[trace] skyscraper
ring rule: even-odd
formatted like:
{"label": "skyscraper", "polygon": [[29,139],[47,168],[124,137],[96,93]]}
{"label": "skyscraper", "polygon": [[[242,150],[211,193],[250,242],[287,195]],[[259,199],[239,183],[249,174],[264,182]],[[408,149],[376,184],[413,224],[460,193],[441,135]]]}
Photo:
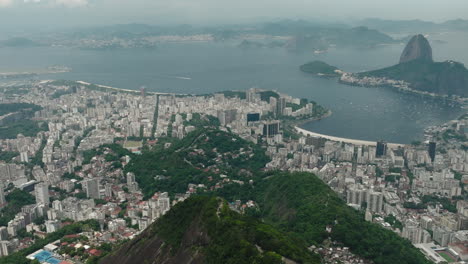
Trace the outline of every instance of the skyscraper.
{"label": "skyscraper", "polygon": [[436,153],[436,143],[434,142],[429,142],[428,150],[429,154],[429,158],[430,157],[432,162],[434,162]]}
{"label": "skyscraper", "polygon": [[271,137],[276,135],[279,134],[280,126],[280,122],[278,121],[273,121],[269,122],[265,122],[265,123],[263,126],[263,135],[267,137]]}
{"label": "skyscraper", "polygon": [[35,193],[36,203],[39,204],[43,204],[47,206],[48,206],[50,202],[49,199],[49,194],[48,185],[45,183],[41,182],[35,186]]}
{"label": "skyscraper", "polygon": [[376,152],[376,157],[381,157],[386,155],[387,149],[387,145],[386,143],[382,141],[378,141],[377,143]]}
{"label": "skyscraper", "polygon": [[367,194],[367,207],[370,211],[375,213],[379,213],[382,211],[383,207],[383,195],[381,192],[377,192],[370,190]]}
{"label": "skyscraper", "polygon": [[276,116],[277,112],[276,114],[277,108],[277,99],[275,97],[271,97],[270,96],[269,101],[270,107],[272,112],[273,111]]}
{"label": "skyscraper", "polygon": [[260,120],[260,113],[248,113],[247,116],[247,122],[255,122]]}
{"label": "skyscraper", "polygon": [[286,99],[284,98],[279,98],[277,102],[276,108],[277,106],[276,112],[277,116],[281,116],[284,115],[284,110],[286,107]]}

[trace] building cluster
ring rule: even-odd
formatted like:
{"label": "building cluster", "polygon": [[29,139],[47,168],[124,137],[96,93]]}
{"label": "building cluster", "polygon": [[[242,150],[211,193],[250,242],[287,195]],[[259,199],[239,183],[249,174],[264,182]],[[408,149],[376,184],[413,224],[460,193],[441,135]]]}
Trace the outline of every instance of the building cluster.
{"label": "building cluster", "polygon": [[[0,150],[20,153],[10,162],[0,162],[0,208],[7,206],[6,197],[15,187],[34,194],[36,203],[22,207],[20,212],[4,226],[0,227],[0,254],[7,255],[32,243],[31,239],[20,239],[19,235],[25,231],[43,235],[57,231],[70,221],[97,220],[102,226],[101,231],[86,235],[92,243],[86,251],[93,249],[100,243],[111,243],[133,237],[165,213],[176,203],[182,201],[200,189],[206,189],[204,185],[188,184],[186,194],[155,193],[150,199],[145,199],[132,172],[124,174],[124,168],[131,161],[129,156],[119,156],[112,145],[117,142],[138,154],[143,139],[156,139],[166,136],[182,138],[197,128],[209,124],[217,124],[252,142],[264,144],[267,155],[271,158],[265,169],[313,172],[343,198],[350,206],[365,213],[365,218],[397,233],[422,249],[429,256],[447,254],[458,260],[463,260],[468,240],[468,205],[463,199],[463,184],[468,183],[468,154],[466,143],[468,120],[462,119],[426,130],[427,144],[400,145],[383,142],[367,143],[330,141],[324,138],[297,133],[297,137],[285,136],[284,123],[314,117],[315,105],[283,94],[273,93],[253,88],[243,93],[229,92],[203,96],[148,94],[143,90],[139,92],[123,92],[80,83],[36,82],[27,94],[15,95],[0,94],[0,103],[23,102],[39,105],[43,108],[34,114],[34,119],[48,124],[48,131],[42,131],[32,138],[19,134],[15,139],[0,139]],[[368,263],[353,256],[346,247],[320,248],[322,255],[331,261],[347,259],[351,263]],[[70,245],[54,245],[34,255],[75,261],[62,251],[72,250]],[[238,211],[255,206],[255,200],[243,204],[237,200],[229,206]],[[215,187],[220,188],[226,183],[234,183],[225,174]],[[75,251],[85,244],[78,242],[72,245]],[[433,253],[426,245],[437,243]],[[157,175],[165,178],[171,175]]]}
{"label": "building cluster", "polygon": [[397,89],[400,91],[407,92],[424,95],[425,96],[436,97],[449,98],[453,101],[465,105],[468,103],[468,99],[457,95],[441,96],[438,94],[425,91],[418,90],[412,88],[410,83],[402,80],[398,80],[390,79],[385,77],[367,76],[360,76],[356,74],[352,73],[344,72],[340,71],[341,76],[339,81],[345,84],[354,86],[373,87],[388,87]]}
{"label": "building cluster", "polygon": [[[33,232],[37,235],[51,233],[61,228],[66,221],[79,221],[94,219],[111,228],[103,232],[103,237],[127,239],[129,234],[134,235],[167,211],[171,205],[168,194],[158,194],[148,201],[143,201],[143,197],[134,178],[130,177],[127,183],[121,169],[130,161],[128,156],[112,161],[106,161],[105,156],[113,152],[107,147],[101,155],[86,156],[100,146],[114,144],[116,139],[126,141],[133,138],[152,137],[154,130],[154,117],[156,106],[156,95],[146,95],[143,91],[139,93],[121,93],[101,91],[77,84],[72,85],[54,82],[38,82],[33,85],[29,93],[18,95],[1,94],[0,99],[1,103],[9,103],[24,102],[38,105],[43,108],[34,114],[33,120],[47,123],[49,130],[40,132],[35,137],[27,137],[20,134],[14,139],[0,139],[0,151],[19,153],[9,162],[0,162],[0,179],[2,183],[0,190],[0,208],[5,208],[8,204],[6,197],[16,188],[32,194],[36,200],[35,204],[23,206],[20,212],[4,226],[0,227],[1,255],[7,255],[32,243],[19,239],[19,234],[25,232]],[[123,200],[127,205],[122,208]],[[114,168],[116,161],[118,166]]]}
{"label": "building cluster", "polygon": [[[197,123],[194,115],[201,114],[212,116],[217,118],[221,126],[230,128],[235,133],[246,139],[256,142],[259,136],[265,136],[271,140],[275,139],[281,142],[280,123],[279,119],[282,117],[312,117],[314,104],[310,103],[302,105],[300,99],[295,98],[282,94],[276,94],[266,98],[262,98],[266,92],[253,88],[247,91],[245,100],[239,97],[231,94],[218,93],[211,96],[188,96],[160,95],[158,102],[158,119],[155,137],[166,135],[179,138],[183,138],[189,132],[194,130]],[[293,106],[298,106],[299,109],[293,109]]]}
{"label": "building cluster", "polygon": [[394,80],[383,77],[371,77],[367,76],[361,77],[351,73],[343,73],[340,78],[340,82],[346,83],[347,84],[359,86],[372,86],[370,87],[379,86],[383,86],[394,87],[400,89],[409,89],[409,83],[401,80]]}
{"label": "building cluster", "polygon": [[372,264],[373,262],[361,258],[352,253],[348,247],[344,247],[336,243],[332,243],[327,241],[329,245],[321,247],[312,246],[308,249],[320,255],[324,263],[337,264],[345,263],[348,264]]}
{"label": "building cluster", "polygon": [[[465,128],[468,120],[458,119],[427,131],[426,143],[418,143],[403,146],[381,142],[373,144],[355,144],[344,142],[328,141],[322,138],[304,135],[299,140],[290,140],[276,144],[271,144],[266,151],[273,160],[266,166],[270,169],[313,172],[339,194],[351,207],[365,211],[366,219],[394,231],[414,244],[424,244],[437,243],[439,253],[451,255],[454,261],[465,260],[461,255],[453,252],[463,252],[462,245],[468,245],[468,241],[465,235],[468,229],[464,197],[464,185],[468,179],[467,139],[468,134]],[[443,248],[445,253],[439,251]]]}

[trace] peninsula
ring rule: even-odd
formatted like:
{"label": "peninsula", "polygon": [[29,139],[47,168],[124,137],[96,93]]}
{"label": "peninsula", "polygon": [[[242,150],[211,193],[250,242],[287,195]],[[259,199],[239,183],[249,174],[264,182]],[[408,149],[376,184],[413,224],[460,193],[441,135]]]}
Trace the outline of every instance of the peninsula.
{"label": "peninsula", "polygon": [[[330,69],[335,68],[333,72],[337,74],[341,83],[358,86],[379,87],[389,87],[396,88],[403,91],[407,91],[431,96],[444,97],[463,103],[468,102],[468,71],[462,63],[450,60],[442,62],[434,62],[431,47],[428,40],[422,35],[415,35],[411,39],[403,51],[398,64],[385,68],[366,72],[354,73],[349,73],[338,70],[336,68],[325,63],[321,64],[323,69]],[[301,65],[301,71],[308,72],[321,76],[315,67],[312,71],[308,70],[310,64]],[[319,65],[316,61],[311,65]]]}

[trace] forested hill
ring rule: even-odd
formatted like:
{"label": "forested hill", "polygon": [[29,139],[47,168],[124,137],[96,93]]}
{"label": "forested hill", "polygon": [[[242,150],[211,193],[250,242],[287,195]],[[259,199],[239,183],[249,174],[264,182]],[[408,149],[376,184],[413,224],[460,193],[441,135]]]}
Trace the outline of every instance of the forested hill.
{"label": "forested hill", "polygon": [[147,198],[152,196],[155,191],[166,191],[170,193],[186,193],[188,184],[205,184],[209,189],[221,180],[223,175],[229,175],[230,179],[247,180],[251,174],[262,170],[270,159],[266,155],[264,149],[231,133],[211,128],[203,128],[190,133],[183,140],[172,142],[171,146],[165,148],[166,142],[162,141],[151,151],[144,151],[142,155],[135,158],[126,167],[126,171],[135,173],[139,184]]}
{"label": "forested hill", "polygon": [[[199,191],[204,194],[214,194],[231,202],[238,200],[253,200],[259,206],[257,211],[247,211],[250,215],[310,245],[321,245],[328,236],[348,247],[356,254],[377,264],[424,264],[429,263],[420,251],[414,247],[409,241],[378,225],[364,221],[363,214],[349,207],[329,187],[313,174],[266,171],[262,169],[268,161],[262,148],[246,141],[230,133],[210,128],[194,131],[182,140],[174,142],[171,147],[165,149],[162,142],[152,150],[146,151],[133,159],[126,169],[135,173],[139,184],[143,189],[147,197],[158,191],[167,191],[172,195],[176,193],[186,193],[188,183],[204,184],[208,187]],[[245,184],[237,184],[231,180],[242,180]],[[220,176],[224,174],[232,181],[226,181]],[[333,229],[330,234],[326,232],[327,225]],[[191,218],[191,215],[180,215],[181,218]]]}
{"label": "forested hill", "polygon": [[[400,237],[395,233],[376,224],[365,222],[363,214],[347,206],[342,199],[315,175],[307,173],[289,173],[273,172],[264,176],[263,180],[258,180],[254,186],[229,186],[218,191],[218,195],[222,196],[229,200],[247,196],[258,203],[260,210],[257,214],[263,221],[293,234],[311,244],[320,245],[329,235],[334,240],[338,241],[349,247],[352,252],[377,264],[421,264],[430,263],[419,250],[414,247],[409,241]],[[333,229],[330,234],[326,232],[327,225]]]}
{"label": "forested hill", "polygon": [[198,196],[190,198],[174,207],[164,216],[148,228],[135,239],[125,244],[115,252],[104,259],[100,264],[164,263],[168,264],[185,263],[219,263],[248,264],[252,263],[265,264],[281,264],[285,259],[295,261],[289,263],[320,263],[320,257],[312,254],[301,240],[294,239],[270,226],[253,218],[241,215],[229,209],[226,202],[219,198]]}

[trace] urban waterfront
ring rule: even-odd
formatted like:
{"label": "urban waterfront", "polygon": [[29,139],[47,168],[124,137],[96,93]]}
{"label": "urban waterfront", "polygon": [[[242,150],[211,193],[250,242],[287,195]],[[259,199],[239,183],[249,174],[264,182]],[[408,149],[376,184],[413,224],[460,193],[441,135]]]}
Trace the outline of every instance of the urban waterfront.
{"label": "urban waterfront", "polygon": [[[56,47],[50,48],[0,48],[0,56],[5,59],[0,64],[0,71],[31,70],[42,68],[52,65],[64,65],[72,68],[71,72],[49,75],[39,75],[40,79],[57,79],[78,80],[128,89],[140,89],[143,85],[148,91],[201,94],[230,90],[243,90],[255,87],[280,91],[296,97],[304,97],[315,101],[333,111],[333,115],[320,121],[304,124],[303,128],[322,134],[364,140],[384,140],[397,143],[408,143],[422,137],[423,131],[428,126],[439,125],[462,114],[463,110],[449,106],[437,99],[427,99],[416,95],[402,94],[388,89],[356,87],[339,84],[332,80],[322,79],[300,72],[298,67],[305,62],[316,59],[324,60],[348,71],[360,71],[395,64],[403,45],[390,45],[367,50],[345,49],[333,49],[324,54],[293,53],[281,48],[263,49],[240,49],[233,43],[173,43],[163,44],[155,50],[136,49],[126,50],[105,50],[101,51],[72,49]],[[440,60],[449,58],[462,48],[448,43],[434,45],[434,49],[442,50]],[[461,57],[461,61],[468,61],[468,58]]]}

